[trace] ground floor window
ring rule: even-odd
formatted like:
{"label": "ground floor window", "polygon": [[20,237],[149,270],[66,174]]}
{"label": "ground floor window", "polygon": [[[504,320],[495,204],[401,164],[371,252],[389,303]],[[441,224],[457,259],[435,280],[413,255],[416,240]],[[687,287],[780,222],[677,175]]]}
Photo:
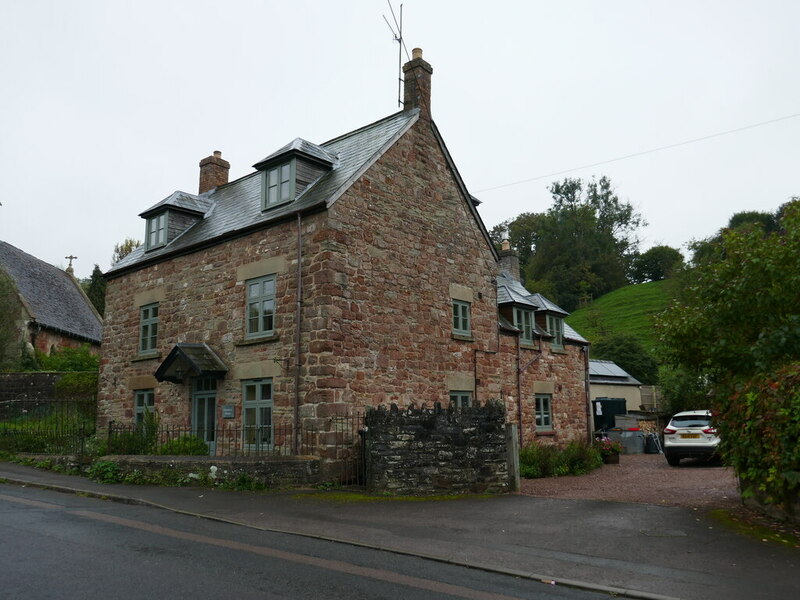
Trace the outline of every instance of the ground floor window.
{"label": "ground floor window", "polygon": [[139,426],[143,425],[145,420],[145,415],[148,413],[152,413],[154,409],[154,399],[155,395],[153,389],[148,389],[144,390],[135,390],[135,424]]}
{"label": "ground floor window", "polygon": [[272,379],[259,379],[257,380],[246,380],[243,384],[243,417],[244,443],[250,447],[272,446],[272,426],[273,390]]}
{"label": "ground floor window", "polygon": [[550,431],[553,429],[552,424],[552,396],[549,394],[535,394],[536,427],[538,431]]}
{"label": "ground floor window", "polygon": [[473,393],[470,391],[450,391],[449,397],[450,405],[455,407],[457,409],[468,407],[472,405],[472,401]]}

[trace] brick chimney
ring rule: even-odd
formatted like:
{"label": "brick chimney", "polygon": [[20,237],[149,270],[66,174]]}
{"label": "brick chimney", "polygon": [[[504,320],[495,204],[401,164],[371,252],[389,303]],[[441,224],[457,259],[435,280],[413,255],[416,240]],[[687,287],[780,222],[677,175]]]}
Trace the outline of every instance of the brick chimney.
{"label": "brick chimney", "polygon": [[431,116],[431,77],[433,69],[422,57],[422,50],[415,47],[412,51],[412,60],[403,66],[404,78],[404,110],[408,111],[419,107],[421,117],[430,120]]}
{"label": "brick chimney", "polygon": [[199,189],[200,194],[225,184],[228,182],[230,163],[222,158],[220,151],[214,151],[212,156],[207,157],[201,160],[199,164],[200,168]]}
{"label": "brick chimney", "polygon": [[520,279],[520,269],[518,253],[512,249],[508,240],[503,240],[501,243],[501,249],[499,252],[501,270],[508,272],[512,277],[519,281]]}

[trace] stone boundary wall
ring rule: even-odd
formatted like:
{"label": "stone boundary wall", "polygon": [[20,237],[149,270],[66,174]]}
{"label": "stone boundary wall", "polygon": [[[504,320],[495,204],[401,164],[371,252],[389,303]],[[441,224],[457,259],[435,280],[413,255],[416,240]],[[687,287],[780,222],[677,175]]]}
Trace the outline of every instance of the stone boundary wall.
{"label": "stone boundary wall", "polygon": [[0,402],[19,400],[50,400],[55,398],[55,385],[64,373],[50,372],[22,372],[20,373],[0,373]]}
{"label": "stone boundary wall", "polygon": [[123,474],[130,474],[136,471],[156,477],[166,471],[170,478],[182,477],[189,482],[195,480],[199,483],[206,483],[210,481],[227,482],[235,482],[243,476],[271,487],[316,485],[321,482],[321,462],[318,458],[305,456],[294,456],[263,458],[231,457],[155,456],[104,456],[97,460],[114,462],[118,464]]}
{"label": "stone boundary wall", "polygon": [[366,479],[369,490],[404,495],[426,495],[459,493],[510,492],[505,407],[500,403],[491,401],[484,405],[455,410],[452,406],[444,410],[439,402],[431,409],[412,406],[401,410],[393,403],[388,411],[384,406],[366,410]]}

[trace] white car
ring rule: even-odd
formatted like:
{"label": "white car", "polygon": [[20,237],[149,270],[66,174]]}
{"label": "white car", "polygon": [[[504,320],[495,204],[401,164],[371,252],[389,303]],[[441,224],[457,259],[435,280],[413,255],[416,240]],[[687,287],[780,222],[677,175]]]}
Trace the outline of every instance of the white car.
{"label": "white car", "polygon": [[664,442],[663,449],[667,462],[672,466],[678,466],[682,458],[696,457],[710,459],[718,456],[718,447],[720,440],[716,430],[711,423],[711,412],[707,410],[694,410],[676,413],[663,431]]}

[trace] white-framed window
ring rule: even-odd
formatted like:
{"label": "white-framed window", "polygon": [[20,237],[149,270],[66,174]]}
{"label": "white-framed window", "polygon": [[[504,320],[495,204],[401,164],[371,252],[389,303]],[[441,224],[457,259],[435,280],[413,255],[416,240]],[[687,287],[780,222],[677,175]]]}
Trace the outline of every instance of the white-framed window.
{"label": "white-framed window", "polygon": [[152,413],[154,409],[154,402],[155,394],[153,389],[145,389],[143,390],[135,390],[134,394],[135,398],[134,406],[135,412],[135,424],[138,426],[143,426],[145,421],[145,415],[148,413]]}
{"label": "white-framed window", "polygon": [[272,167],[264,171],[263,187],[262,208],[265,209],[293,200],[295,193],[295,160]]}
{"label": "white-framed window", "polygon": [[563,318],[553,315],[547,315],[547,325],[548,333],[552,335],[551,344],[555,347],[563,348]]}
{"label": "white-framed window", "polygon": [[453,328],[453,333],[455,334],[468,336],[471,335],[471,323],[470,304],[471,303],[459,300],[452,300]]}
{"label": "white-framed window", "polygon": [[534,328],[534,314],[532,310],[518,308],[514,308],[514,326],[521,330],[521,338],[522,342],[532,344],[534,340],[533,336]]}
{"label": "white-framed window", "polygon": [[552,396],[549,394],[535,394],[535,401],[536,427],[537,431],[552,431],[553,427],[552,420]]}
{"label": "white-framed window", "polygon": [[455,407],[457,410],[471,406],[473,401],[473,391],[450,391],[449,398],[450,405]]}
{"label": "white-framed window", "polygon": [[251,449],[269,447],[273,444],[273,425],[272,420],[273,398],[272,378],[265,379],[245,380],[243,384],[243,420],[244,444]]}
{"label": "white-framed window", "polygon": [[156,216],[152,217],[147,220],[147,225],[146,248],[147,250],[162,246],[166,244],[167,230],[167,213],[166,211]]}
{"label": "white-framed window", "polygon": [[158,326],[159,318],[159,303],[154,303],[140,307],[140,323],[139,354],[154,353],[157,349]]}
{"label": "white-framed window", "polygon": [[253,279],[247,280],[246,285],[247,294],[246,305],[246,337],[252,337],[268,336],[274,333],[275,291],[276,275],[270,275]]}

